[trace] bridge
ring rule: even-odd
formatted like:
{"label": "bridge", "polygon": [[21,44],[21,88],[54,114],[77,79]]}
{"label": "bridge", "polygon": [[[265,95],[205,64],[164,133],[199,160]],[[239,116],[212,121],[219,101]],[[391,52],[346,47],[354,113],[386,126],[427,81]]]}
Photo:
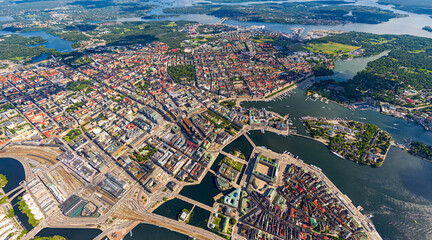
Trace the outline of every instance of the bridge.
{"label": "bridge", "polygon": [[247,133],[244,133],[243,136],[245,136],[245,137],[251,145],[253,148],[257,148],[256,147],[255,143],[251,140]]}
{"label": "bridge", "polygon": [[227,153],[221,150],[220,153],[234,160],[243,164],[247,165],[249,163],[245,160],[240,158],[229,153]]}
{"label": "bridge", "polygon": [[4,204],[8,204],[12,202],[12,200],[13,200],[18,197],[18,196],[24,192],[25,192],[25,190],[27,189],[23,188],[22,189],[15,193],[13,196],[8,198]]}
{"label": "bridge", "polygon": [[194,200],[187,197],[183,196],[179,194],[178,194],[174,197],[176,198],[189,203],[191,204],[199,207],[213,213],[214,211],[215,213],[215,207],[211,207],[209,206]]}
{"label": "bridge", "polygon": [[11,190],[7,193],[6,192],[3,196],[2,194],[2,197],[11,195],[13,193],[20,189],[24,188],[24,184],[20,184],[19,186]]}
{"label": "bridge", "polygon": [[228,18],[227,17],[220,19],[216,24],[216,25],[220,25],[224,23],[224,22],[228,20]]}
{"label": "bridge", "polygon": [[[117,218],[122,219],[136,221],[140,222],[154,225],[172,230],[198,239],[207,240],[223,240],[223,238],[211,232],[198,227],[193,226],[180,221],[175,220],[152,213],[146,211],[142,208],[140,204],[135,201],[128,201],[123,203],[121,207],[114,214]],[[102,240],[106,236],[111,233],[115,233],[115,230],[109,229],[107,231],[95,238],[95,240]]]}
{"label": "bridge", "polygon": [[[13,189],[7,193],[3,194],[5,195],[0,196],[0,200],[1,199],[5,197],[9,197],[8,198],[3,204],[0,204],[1,207],[4,204],[10,204],[12,201],[13,200],[25,191],[26,191],[25,184],[25,180],[24,183]],[[13,195],[11,198],[10,196],[13,194]]]}
{"label": "bridge", "polygon": [[300,134],[294,133],[290,133],[290,135],[304,138],[320,142],[322,141],[319,141],[316,139],[310,136],[308,136]]}

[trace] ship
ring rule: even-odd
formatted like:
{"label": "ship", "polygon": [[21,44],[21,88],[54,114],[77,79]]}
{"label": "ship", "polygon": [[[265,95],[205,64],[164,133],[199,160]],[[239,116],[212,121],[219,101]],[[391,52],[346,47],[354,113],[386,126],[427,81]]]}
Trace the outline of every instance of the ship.
{"label": "ship", "polygon": [[264,30],[265,28],[265,26],[263,25],[260,26],[254,25],[249,28],[251,29],[255,29],[253,30],[257,29],[260,30]]}
{"label": "ship", "polygon": [[343,156],[333,151],[331,151],[333,154],[343,159],[345,159]]}

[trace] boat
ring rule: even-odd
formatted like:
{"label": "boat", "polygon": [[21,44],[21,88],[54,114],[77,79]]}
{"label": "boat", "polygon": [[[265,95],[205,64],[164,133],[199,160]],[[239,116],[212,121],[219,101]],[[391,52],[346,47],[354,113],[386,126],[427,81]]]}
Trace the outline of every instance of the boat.
{"label": "boat", "polygon": [[360,119],[365,120],[368,118],[362,117],[360,117]]}
{"label": "boat", "polygon": [[130,236],[132,237],[133,236],[132,229],[130,232]]}
{"label": "boat", "polygon": [[345,159],[343,156],[333,151],[330,152],[337,156],[343,159]]}

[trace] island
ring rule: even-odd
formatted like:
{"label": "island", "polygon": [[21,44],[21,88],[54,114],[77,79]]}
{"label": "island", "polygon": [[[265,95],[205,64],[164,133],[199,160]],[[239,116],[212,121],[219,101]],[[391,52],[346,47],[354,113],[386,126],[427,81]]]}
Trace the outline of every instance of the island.
{"label": "island", "polygon": [[405,17],[405,15],[395,13],[391,11],[375,7],[347,5],[345,1],[313,1],[309,2],[295,3],[290,2],[278,3],[268,3],[244,5],[228,5],[210,4],[181,7],[165,8],[164,12],[170,14],[207,14],[222,18],[227,18],[240,21],[255,22],[265,22],[291,24],[335,25],[351,23],[361,23],[376,24],[388,21],[393,18]]}
{"label": "island", "polygon": [[0,188],[3,188],[8,182],[8,181],[5,175],[1,174],[0,175]]}
{"label": "island", "polygon": [[420,14],[424,14],[431,15],[432,13],[432,2],[428,1],[416,0],[407,1],[403,0],[378,0],[378,3],[381,4],[390,5],[394,5],[396,10],[397,9],[405,11]]}
{"label": "island", "polygon": [[424,30],[430,32],[432,32],[432,27],[430,26],[426,26],[422,28]]}
{"label": "island", "polygon": [[426,144],[421,142],[415,141],[414,141],[410,143],[408,152],[413,155],[416,156],[429,160],[432,160],[432,146]]}
{"label": "island", "polygon": [[326,144],[335,155],[339,157],[348,159],[357,163],[374,166],[378,167],[382,165],[385,159],[392,142],[392,139],[388,133],[380,129],[375,125],[354,121],[350,121],[339,119],[334,119],[307,117],[303,117],[302,121],[307,131],[310,133],[312,137]]}

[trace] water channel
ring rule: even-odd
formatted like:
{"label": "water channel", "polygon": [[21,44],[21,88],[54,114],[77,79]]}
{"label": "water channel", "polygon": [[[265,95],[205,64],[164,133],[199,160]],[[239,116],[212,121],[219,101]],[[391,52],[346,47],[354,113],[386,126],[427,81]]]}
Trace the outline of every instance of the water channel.
{"label": "water channel", "polygon": [[382,53],[374,56],[366,57],[359,57],[351,59],[339,59],[335,61],[335,65],[334,74],[331,76],[317,77],[316,80],[333,79],[337,81],[345,81],[351,79],[359,72],[365,69],[366,68],[368,63],[372,61],[374,61],[384,56],[387,56],[390,51],[386,51]]}

